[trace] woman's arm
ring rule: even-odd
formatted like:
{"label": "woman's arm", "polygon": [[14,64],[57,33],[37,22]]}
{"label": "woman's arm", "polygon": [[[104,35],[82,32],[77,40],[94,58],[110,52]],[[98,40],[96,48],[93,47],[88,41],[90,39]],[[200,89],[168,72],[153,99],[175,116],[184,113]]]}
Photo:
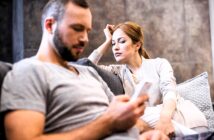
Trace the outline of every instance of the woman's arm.
{"label": "woman's arm", "polygon": [[[104,28],[104,33],[106,37],[106,41],[91,53],[88,58],[90,61],[97,65],[102,56],[105,54],[109,47],[110,49],[111,45],[112,37],[112,32],[114,25],[111,25],[107,24],[105,30]],[[100,68],[110,72],[119,76],[121,75],[120,72],[122,68],[122,65],[119,65],[114,64],[110,65],[99,65]]]}
{"label": "woman's arm", "polygon": [[177,95],[176,94],[176,81],[173,72],[173,70],[170,64],[166,59],[161,59],[162,62],[159,68],[160,80],[160,88],[163,98],[163,104],[162,109],[160,114],[160,118],[156,125],[155,129],[161,130],[166,134],[168,135],[174,132],[174,128],[172,122],[171,122],[176,106]]}
{"label": "woman's arm", "polygon": [[167,100],[166,100],[163,102],[163,106],[160,114],[160,117],[155,127],[155,129],[162,130],[160,131],[164,132],[164,134],[168,135],[174,132],[175,131],[171,120],[172,120],[174,110],[175,110],[176,105],[176,101],[173,99],[169,99]]}
{"label": "woman's arm", "polygon": [[98,47],[97,49],[92,52],[88,58],[88,59],[92,61],[93,63],[98,64],[99,61],[104,54],[108,49],[109,48],[111,47],[112,36],[111,32],[113,28],[113,25],[111,25],[107,24],[105,30],[104,28],[104,33],[106,38],[105,42]]}

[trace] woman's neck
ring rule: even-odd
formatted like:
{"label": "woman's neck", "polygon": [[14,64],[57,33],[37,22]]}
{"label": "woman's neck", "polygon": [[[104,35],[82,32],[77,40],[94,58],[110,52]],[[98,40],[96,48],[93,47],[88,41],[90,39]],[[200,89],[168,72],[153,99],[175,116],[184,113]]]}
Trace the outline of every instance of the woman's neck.
{"label": "woman's neck", "polygon": [[131,60],[129,64],[127,64],[127,66],[133,74],[136,74],[137,72],[140,68],[142,64],[142,60],[143,61],[141,56],[139,55],[138,55],[132,59]]}

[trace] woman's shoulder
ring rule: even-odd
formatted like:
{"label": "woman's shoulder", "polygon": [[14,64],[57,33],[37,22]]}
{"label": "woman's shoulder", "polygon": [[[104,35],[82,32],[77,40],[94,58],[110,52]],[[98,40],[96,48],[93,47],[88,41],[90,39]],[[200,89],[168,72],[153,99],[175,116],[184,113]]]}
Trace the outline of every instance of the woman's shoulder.
{"label": "woman's shoulder", "polygon": [[166,69],[164,68],[170,68],[171,70],[171,65],[169,61],[165,58],[156,57],[158,58],[146,59],[145,59],[143,63],[144,67],[148,67],[149,68],[153,67],[158,70],[162,69],[162,68]]}
{"label": "woman's shoulder", "polygon": [[165,63],[169,63],[169,62],[166,58],[162,58],[158,57],[157,58],[145,59],[143,60],[147,63],[151,63],[158,64]]}

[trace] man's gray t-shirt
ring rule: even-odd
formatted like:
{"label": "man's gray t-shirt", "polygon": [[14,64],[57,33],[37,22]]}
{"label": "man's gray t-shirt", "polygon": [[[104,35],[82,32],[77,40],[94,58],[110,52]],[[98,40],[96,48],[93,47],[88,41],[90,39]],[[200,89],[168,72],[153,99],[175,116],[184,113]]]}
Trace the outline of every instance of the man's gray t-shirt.
{"label": "man's gray t-shirt", "polygon": [[[60,66],[49,63],[38,61],[33,57],[21,61],[13,65],[13,70],[8,73],[4,80],[4,85],[3,83],[2,89],[1,112],[20,109],[29,110],[40,112],[44,114],[46,118],[45,122],[45,126],[44,133],[65,132],[77,128],[86,124],[94,120],[106,110],[109,104],[114,96],[110,90],[107,85],[93,68],[85,66],[77,65],[72,63],[71,65],[75,67],[80,74],[76,74]],[[136,128],[132,128],[126,132],[116,133],[104,139],[106,140],[134,140],[138,139],[138,131]]]}
{"label": "man's gray t-shirt", "polygon": [[113,94],[102,79],[93,68],[89,67],[72,64],[76,68],[79,73],[79,75],[72,72],[64,68],[54,64],[41,62],[34,58],[30,58],[14,64],[13,69],[6,77],[2,89],[2,94],[1,111],[15,110],[19,109],[23,109],[37,111],[42,113],[46,116],[45,125],[45,133],[56,132],[62,132],[76,128],[81,126],[89,122],[94,119],[98,116],[104,111],[105,111],[114,95]]}

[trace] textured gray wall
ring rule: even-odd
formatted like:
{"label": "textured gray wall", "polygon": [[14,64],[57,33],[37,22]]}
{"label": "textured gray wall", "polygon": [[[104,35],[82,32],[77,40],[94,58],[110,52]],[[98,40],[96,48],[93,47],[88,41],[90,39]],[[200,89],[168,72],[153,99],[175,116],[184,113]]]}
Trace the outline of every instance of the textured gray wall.
{"label": "textured gray wall", "polygon": [[48,1],[49,0],[23,0],[24,2],[24,40],[25,52],[24,56],[27,57],[29,57],[35,54],[37,51],[39,47],[42,35],[42,31],[40,22],[41,20],[41,13],[44,6]]}
{"label": "textured gray wall", "polygon": [[[204,71],[208,71],[209,75],[209,80],[212,90],[213,102],[214,100],[214,89],[213,82],[211,48],[209,17],[209,9],[208,0],[135,0],[88,0],[92,9],[93,19],[93,30],[90,34],[90,43],[83,56],[87,56],[98,46],[105,40],[103,29],[107,23],[114,24],[129,20],[136,22],[144,27],[145,37],[145,48],[148,50],[152,57],[163,57],[168,59],[172,65],[178,82],[179,83],[196,75]],[[27,57],[36,53],[40,42],[41,36],[40,16],[42,7],[43,7],[47,0],[24,0],[25,7],[24,11],[25,23],[25,56]],[[110,49],[102,59],[101,63],[115,63]]]}

